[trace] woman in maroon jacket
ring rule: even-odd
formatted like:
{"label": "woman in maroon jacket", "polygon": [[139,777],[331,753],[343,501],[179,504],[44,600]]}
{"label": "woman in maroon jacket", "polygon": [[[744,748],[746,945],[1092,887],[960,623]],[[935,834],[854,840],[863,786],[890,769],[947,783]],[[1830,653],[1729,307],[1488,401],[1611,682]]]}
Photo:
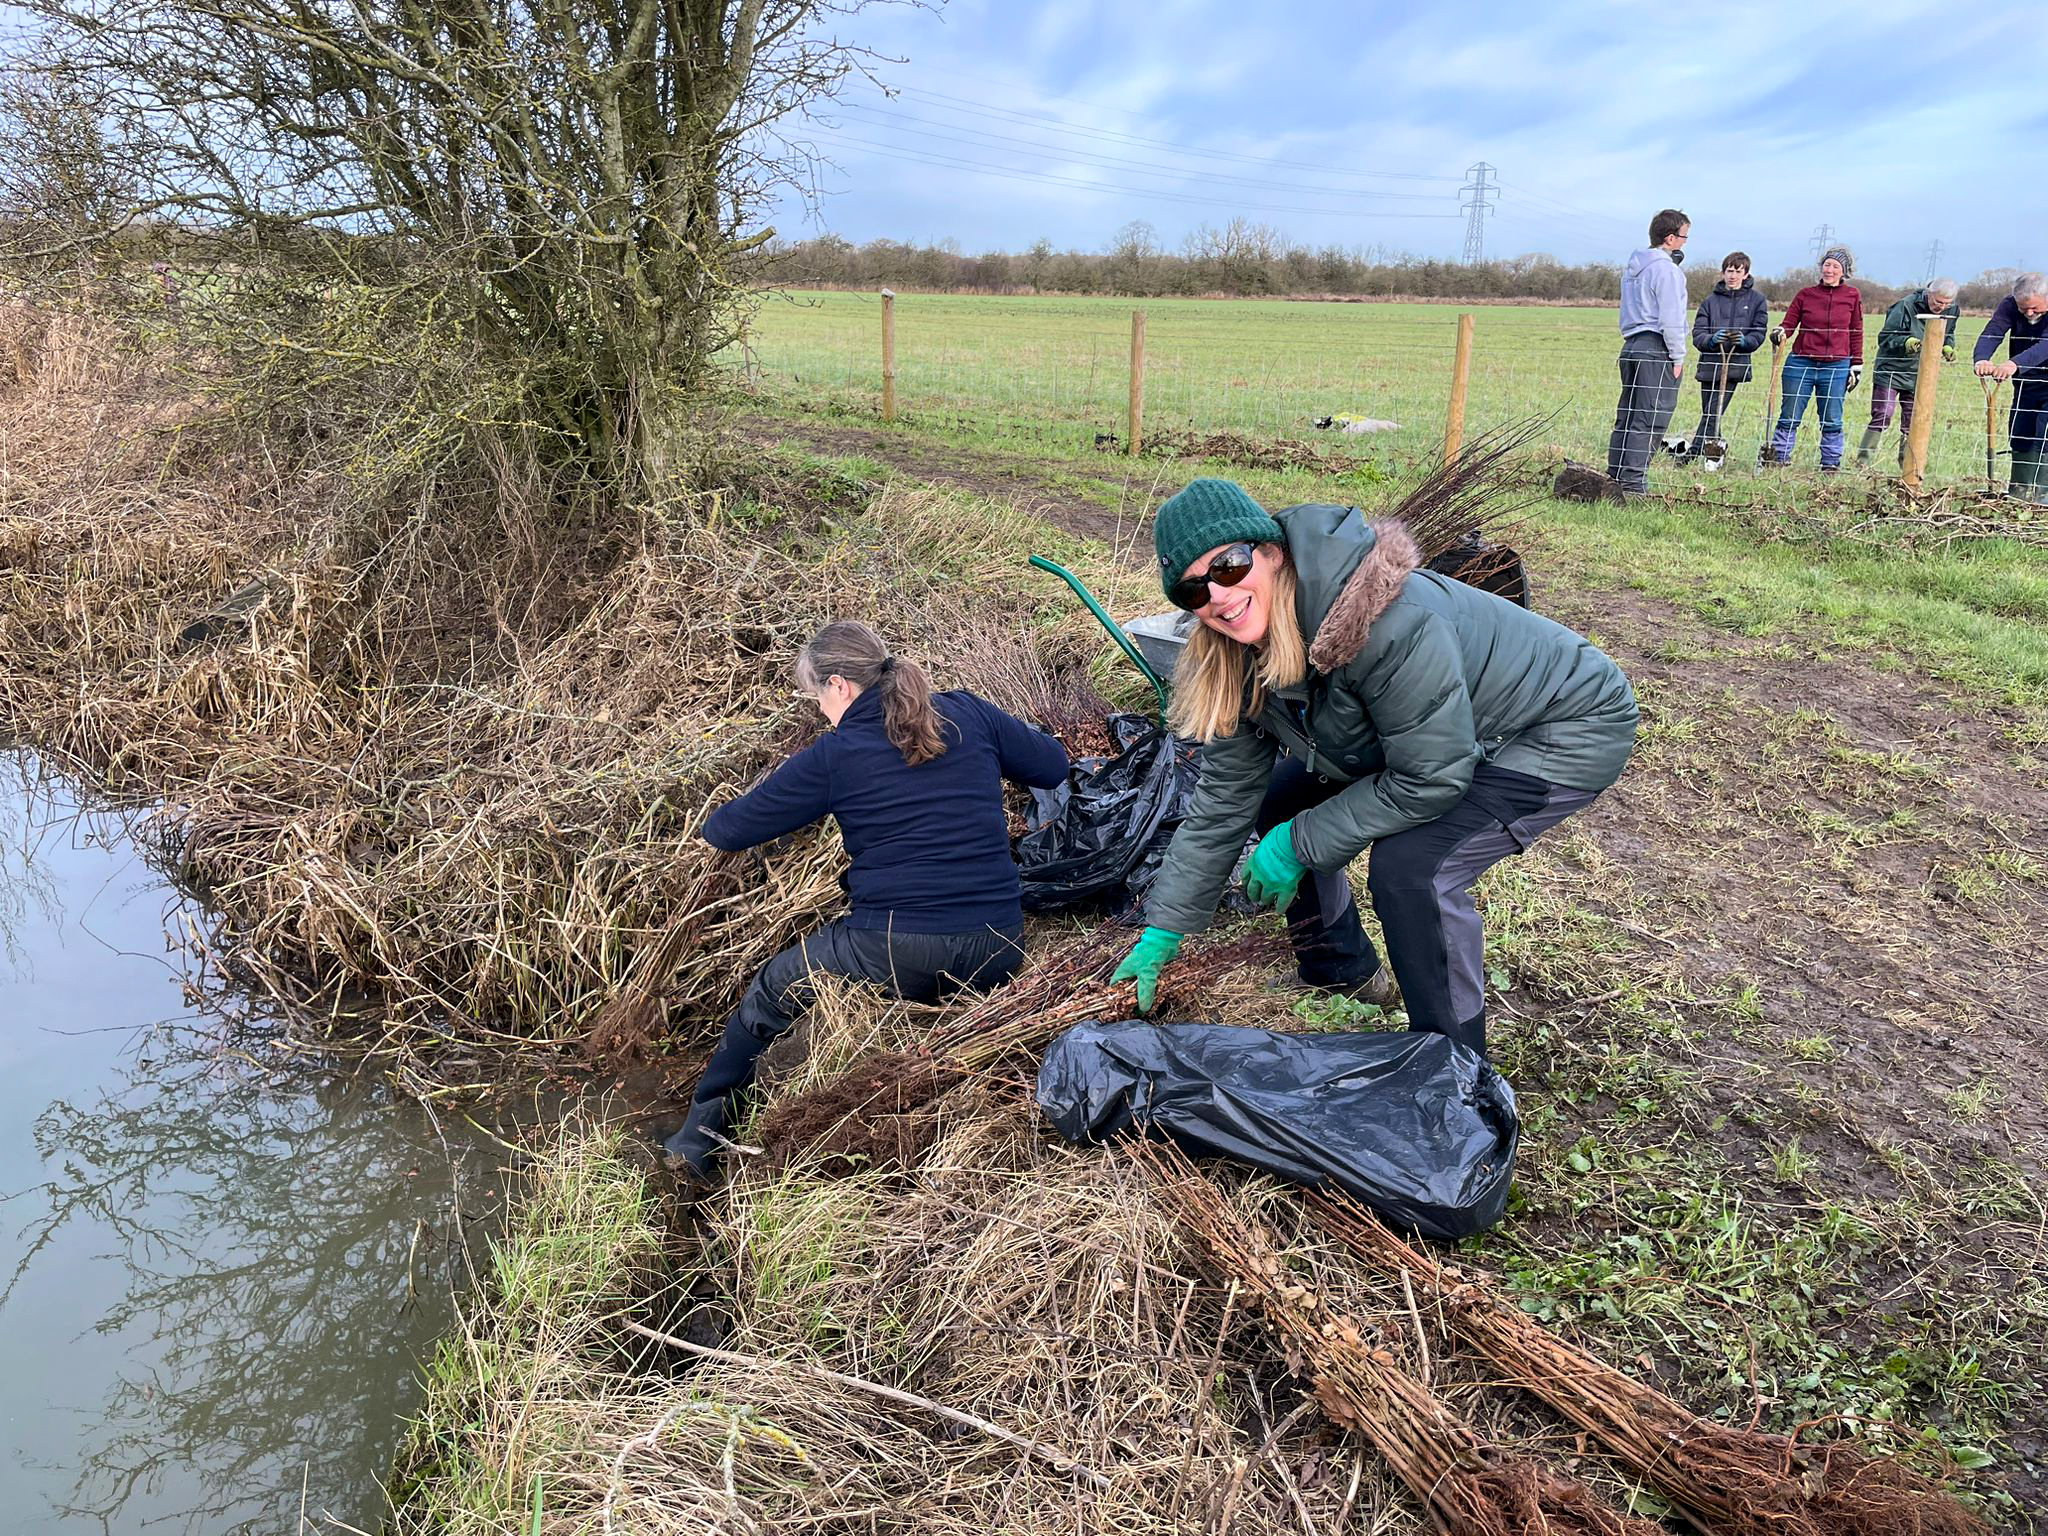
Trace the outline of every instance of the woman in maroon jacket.
{"label": "woman in maroon jacket", "polygon": [[1825,472],[1838,470],[1844,453],[1844,402],[1846,393],[1857,388],[1862,370],[1865,326],[1860,290],[1845,281],[1854,263],[1845,246],[1826,250],[1820,266],[1820,283],[1801,289],[1786,309],[1780,326],[1771,331],[1774,344],[1796,335],[1791,355],[1785,360],[1781,408],[1765,462],[1789,464],[1809,396],[1815,400],[1820,421],[1820,465]]}

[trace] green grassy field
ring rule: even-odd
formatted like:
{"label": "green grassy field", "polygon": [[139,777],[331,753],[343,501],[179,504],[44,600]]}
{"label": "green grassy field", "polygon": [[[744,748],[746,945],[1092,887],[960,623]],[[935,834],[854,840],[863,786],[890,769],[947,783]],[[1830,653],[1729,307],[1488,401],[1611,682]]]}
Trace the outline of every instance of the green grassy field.
{"label": "green grassy field", "polygon": [[[1096,432],[1124,431],[1132,308],[1147,312],[1147,428],[1312,438],[1325,446],[1384,459],[1418,461],[1441,445],[1459,310],[1458,305],[1170,300],[904,295],[896,303],[898,408],[907,420],[970,440],[1019,446],[1034,441],[1070,449],[1091,447]],[[1602,460],[1615,401],[1617,332],[1611,308],[1476,307],[1475,347],[1467,415],[1468,434],[1535,415],[1556,414],[1548,439],[1578,457]],[[870,414],[880,405],[880,297],[871,293],[792,293],[766,300],[750,328],[749,365],[758,387],[773,397]],[[1985,417],[1983,389],[1960,358],[1942,377],[1930,476],[1941,483],[1982,485]],[[1762,377],[1734,391],[1730,411],[1731,468],[1748,477],[1764,430]],[[1313,419],[1333,412],[1397,421],[1398,432],[1350,437],[1314,432]],[[1852,451],[1869,413],[1868,386],[1849,396],[1847,419]],[[1698,419],[1699,396],[1689,377],[1672,429],[1689,430]],[[1818,435],[1809,409],[1797,461],[1812,464]],[[1895,436],[1881,449],[1882,469],[1894,469]],[[1965,343],[1982,331],[1982,318],[1963,319]],[[1880,316],[1871,316],[1866,357],[1873,357]]]}

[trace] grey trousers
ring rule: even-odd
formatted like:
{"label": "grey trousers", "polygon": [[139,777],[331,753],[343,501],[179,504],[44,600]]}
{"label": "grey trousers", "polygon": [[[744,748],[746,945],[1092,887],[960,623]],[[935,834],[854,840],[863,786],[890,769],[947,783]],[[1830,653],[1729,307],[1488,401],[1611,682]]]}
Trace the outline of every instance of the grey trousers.
{"label": "grey trousers", "polygon": [[1645,331],[1626,338],[1619,359],[1621,390],[1609,446],[1608,475],[1626,490],[1639,492],[1647,489],[1650,459],[1678,403],[1680,380],[1672,374],[1673,361],[1660,334]]}
{"label": "grey trousers", "polygon": [[[1577,790],[1482,761],[1464,798],[1438,818],[1380,839],[1371,846],[1367,884],[1413,1029],[1442,1033],[1485,1053],[1485,936],[1472,889],[1487,868],[1528,848],[1543,833],[1595,801],[1600,792]],[[1302,979],[1316,986],[1340,985],[1374,975],[1381,962],[1363,929],[1346,871],[1311,872],[1286,916]],[[1276,772],[1258,817],[1262,831],[1336,795],[1343,786],[1315,778],[1288,757]]]}

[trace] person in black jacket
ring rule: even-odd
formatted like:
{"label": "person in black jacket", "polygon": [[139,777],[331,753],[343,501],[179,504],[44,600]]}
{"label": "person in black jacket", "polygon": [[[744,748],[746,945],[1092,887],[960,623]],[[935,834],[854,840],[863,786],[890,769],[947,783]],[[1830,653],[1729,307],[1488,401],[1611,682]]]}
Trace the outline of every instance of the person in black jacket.
{"label": "person in black jacket", "polygon": [[931,1003],[963,987],[987,988],[1010,979],[1022,957],[1020,879],[1009,846],[1001,780],[1049,789],[1065,781],[1070,761],[1059,743],[966,690],[934,694],[917,664],[891,655],[873,630],[856,621],[828,623],[800,652],[795,668],[799,688],[814,698],[832,729],[780,765],[758,786],[712,813],[704,828],[706,841],[729,852],[766,842],[833,814],[849,856],[850,913],[773,957],[745,992],[693,1095],[686,1123],[663,1143],[668,1166],[707,1177],[720,1154],[737,1102],[752,1083],[758,1058],[813,1001],[812,976],[824,972],[875,982],[897,997]]}
{"label": "person in black jacket", "polygon": [[1701,395],[1700,423],[1677,454],[1681,461],[1697,456],[1706,441],[1721,438],[1721,419],[1734,388],[1752,377],[1751,354],[1763,345],[1769,329],[1769,307],[1765,296],[1754,287],[1749,256],[1737,250],[1724,258],[1720,279],[1698,307],[1692,333],[1693,343],[1701,355],[1697,374]]}

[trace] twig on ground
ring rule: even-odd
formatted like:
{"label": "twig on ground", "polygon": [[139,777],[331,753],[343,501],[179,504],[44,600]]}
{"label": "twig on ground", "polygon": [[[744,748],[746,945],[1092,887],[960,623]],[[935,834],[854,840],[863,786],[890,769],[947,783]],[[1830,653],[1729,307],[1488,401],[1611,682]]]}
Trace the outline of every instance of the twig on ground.
{"label": "twig on ground", "polygon": [[753,1355],[702,1345],[624,1318],[621,1324],[629,1331],[664,1345],[699,1357],[733,1365],[785,1370],[827,1381],[880,1398],[925,1411],[1009,1445],[1062,1471],[1082,1478],[1101,1489],[1112,1486],[1106,1477],[1063,1453],[992,1422],[910,1392],[839,1372],[811,1362]]}

